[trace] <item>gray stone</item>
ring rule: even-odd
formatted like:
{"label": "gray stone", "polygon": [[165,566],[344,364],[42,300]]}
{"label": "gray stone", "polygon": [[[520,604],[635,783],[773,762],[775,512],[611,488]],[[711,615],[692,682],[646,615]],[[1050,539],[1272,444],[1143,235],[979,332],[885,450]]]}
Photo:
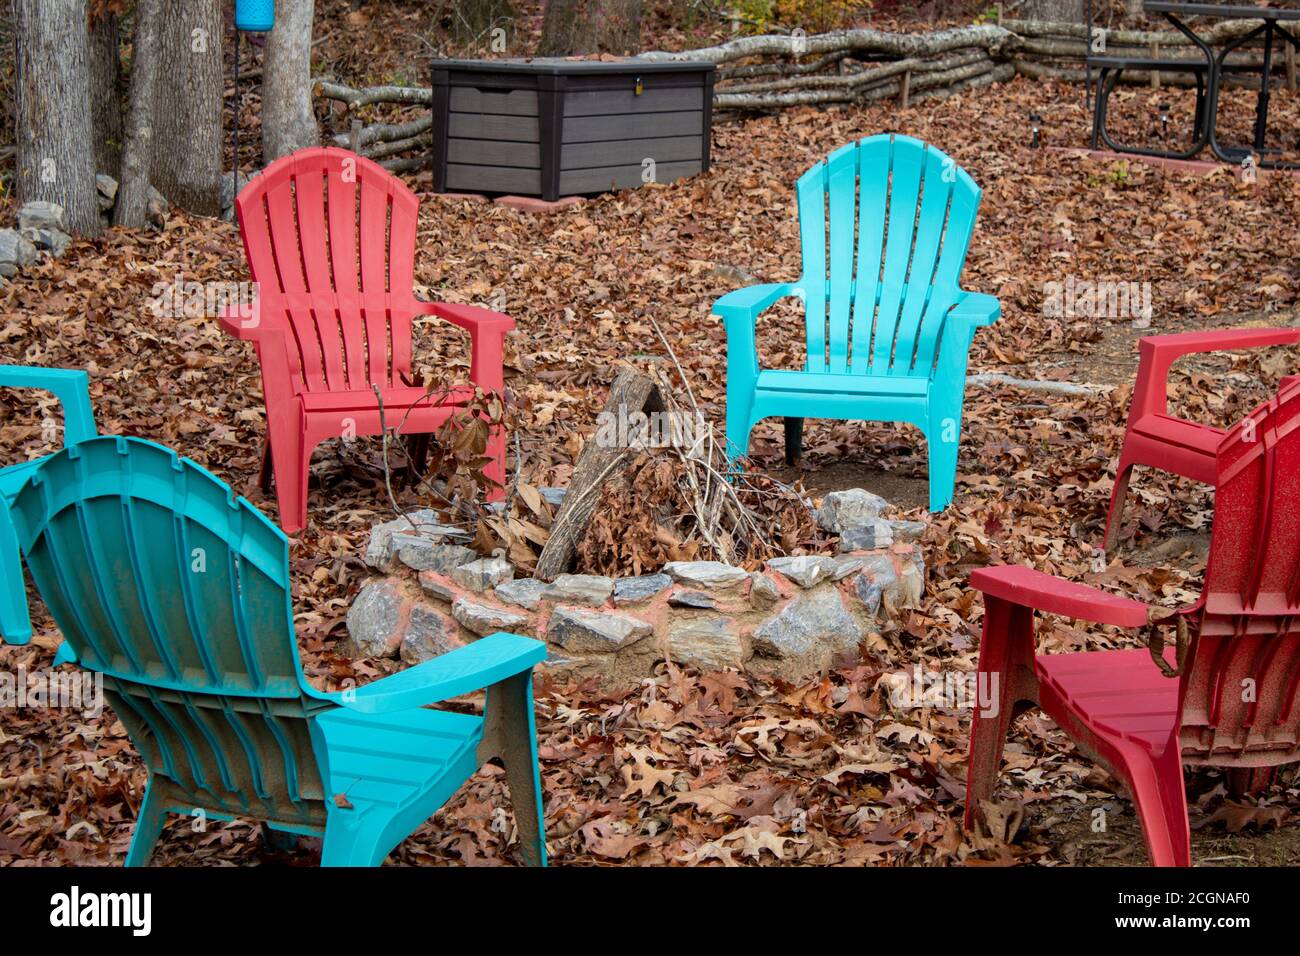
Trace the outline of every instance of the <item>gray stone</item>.
{"label": "gray stone", "polygon": [[417,664],[465,646],[465,641],[461,636],[456,622],[445,614],[423,603],[416,602],[412,605],[407,625],[402,636],[400,651],[401,660],[409,664]]}
{"label": "gray stone", "polygon": [[894,543],[894,530],[890,522],[876,519],[861,527],[848,530],[842,533],[837,546],[840,552],[847,552],[865,550],[877,550],[889,547]]}
{"label": "gray stone", "polygon": [[751,576],[751,583],[749,598],[751,604],[754,608],[763,609],[769,608],[776,604],[780,597],[779,589],[771,579],[764,575],[756,573]]}
{"label": "gray stone", "polygon": [[567,490],[566,488],[550,487],[542,487],[538,489],[541,496],[545,501],[554,507],[559,507],[562,503],[565,497]]}
{"label": "gray stone", "polygon": [[766,566],[788,578],[803,588],[811,588],[829,577],[834,566],[832,559],[821,556],[795,556],[774,558],[766,561]]}
{"label": "gray stone", "polygon": [[716,601],[709,595],[699,591],[679,590],[670,595],[668,602],[670,606],[678,608],[711,609],[716,609]]}
{"label": "gray stone", "polygon": [[824,669],[836,653],[854,648],[863,636],[862,627],[845,607],[836,588],[825,588],[800,595],[777,615],[762,625],[754,634],[754,650],[758,654],[791,662],[803,668]]}
{"label": "gray stone", "polygon": [[27,201],[19,210],[17,218],[19,230],[29,229],[67,231],[64,207],[56,203],[38,200]]}
{"label": "gray stone", "polygon": [[854,592],[872,616],[878,615],[880,609],[883,595],[883,589],[881,584],[865,575],[859,575],[854,582]]}
{"label": "gray stone", "polygon": [[528,623],[528,617],[474,602],[462,597],[452,605],[452,615],[460,624],[481,637],[487,636],[498,631],[517,631]]}
{"label": "gray stone", "polygon": [[349,654],[355,658],[378,657],[395,657],[399,652],[403,637],[402,624],[405,606],[410,600],[399,581],[382,579],[367,584],[360,592],[348,612],[346,622],[350,640]]}
{"label": "gray stone", "polygon": [[25,227],[20,230],[23,237],[29,241],[39,249],[48,250],[54,258],[61,257],[67,247],[72,241],[72,237],[66,233],[56,228],[47,228]]}
{"label": "gray stone", "polygon": [[920,606],[924,597],[925,579],[922,570],[913,562],[909,562],[903,567],[899,576],[898,591],[899,589],[898,606],[904,608],[916,608]]}
{"label": "gray stone", "polygon": [[108,174],[100,173],[95,176],[98,195],[98,204],[101,212],[106,212],[114,206],[119,186],[118,181]]}
{"label": "gray stone", "polygon": [[623,605],[648,600],[656,596],[672,584],[672,579],[667,575],[660,573],[619,579],[614,583],[613,600],[616,605]]}
{"label": "gray stone", "polygon": [[427,595],[440,599],[449,603],[457,599],[461,594],[450,584],[442,572],[424,571],[418,574],[417,579],[422,591]]}
{"label": "gray stone", "polygon": [[889,520],[887,523],[892,530],[894,541],[908,543],[919,541],[928,526],[925,522],[908,520]]}
{"label": "gray stone", "polygon": [[839,534],[865,526],[871,521],[878,519],[882,511],[889,507],[889,503],[884,499],[863,489],[850,489],[828,493],[816,515],[818,523],[825,530]]}
{"label": "gray stone", "polygon": [[651,624],[623,614],[576,608],[559,607],[555,609],[550,619],[547,634],[548,641],[566,650],[576,652],[605,652],[618,651],[643,639],[653,633]]}
{"label": "gray stone", "polygon": [[561,574],[542,592],[545,599],[558,602],[577,603],[598,606],[604,604],[611,596],[614,586],[614,580],[606,576],[588,575]]}
{"label": "gray stone", "polygon": [[839,557],[827,559],[831,562],[830,576],[832,580],[838,581],[861,570],[865,564],[865,559],[860,557]]}
{"label": "gray stone", "polygon": [[513,578],[513,568],[503,557],[482,559],[451,569],[450,576],[455,583],[470,590],[481,592]]}
{"label": "gray stone", "polygon": [[2,229],[0,233],[0,273],[9,276],[15,275],[19,269],[29,267],[37,262],[37,250],[34,244],[14,229]]}
{"label": "gray stone", "polygon": [[677,582],[699,587],[714,589],[731,587],[748,578],[748,573],[740,568],[717,561],[693,561],[691,562],[670,562],[662,569]]}
{"label": "gray stone", "polygon": [[422,527],[418,533],[398,532],[393,535],[391,545],[393,553],[400,562],[413,570],[420,571],[430,570],[445,574],[454,568],[476,560],[479,556],[472,549],[458,544],[445,544],[437,531],[430,532]]}
{"label": "gray stone", "polygon": [[[433,541],[440,542],[445,540],[462,541],[469,539],[469,535],[459,529],[446,527],[441,524],[437,513],[429,509],[421,509],[393,520],[372,525],[364,557],[366,565],[379,570],[390,570],[396,555],[393,542],[394,535],[400,534],[426,537]],[[473,560],[476,555],[465,548],[466,556],[455,564],[446,566],[443,570]],[[425,570],[434,568],[420,568]]]}
{"label": "gray stone", "polygon": [[890,604],[896,607],[900,602],[899,578],[889,554],[869,556],[865,559],[862,572],[853,583],[855,593],[872,615],[878,614],[885,594],[889,596]]}
{"label": "gray stone", "polygon": [[699,620],[684,622],[672,628],[668,636],[669,655],[674,662],[690,665],[703,669],[716,669],[728,666],[739,666],[743,655],[743,648],[738,630],[732,622],[722,617],[710,617]]}
{"label": "gray stone", "polygon": [[526,578],[502,582],[494,587],[494,593],[497,598],[505,602],[531,610],[535,610],[540,605],[544,591],[549,587],[546,583],[533,578]]}

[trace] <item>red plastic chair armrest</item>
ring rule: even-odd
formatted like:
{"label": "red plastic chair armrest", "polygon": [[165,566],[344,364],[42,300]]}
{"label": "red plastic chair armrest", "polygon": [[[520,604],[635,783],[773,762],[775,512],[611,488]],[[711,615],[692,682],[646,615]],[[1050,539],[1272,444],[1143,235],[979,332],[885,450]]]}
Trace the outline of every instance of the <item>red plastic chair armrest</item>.
{"label": "red plastic chair armrest", "polygon": [[1137,628],[1147,625],[1153,609],[1145,603],[1107,593],[1091,587],[1062,579],[1024,566],[1007,565],[980,569],[971,573],[970,584],[985,594],[1022,606],[1077,619],[1123,627]]}
{"label": "red plastic chair armrest", "polygon": [[504,387],[504,335],[515,327],[515,321],[506,315],[484,308],[468,305],[437,302],[426,302],[416,299],[416,309],[421,314],[435,315],[469,332],[471,340],[470,380],[484,390],[501,391]]}
{"label": "red plastic chair armrest", "polygon": [[1139,345],[1139,365],[1130,420],[1148,414],[1163,414],[1167,409],[1167,384],[1169,369],[1178,358],[1190,354],[1294,344],[1300,344],[1300,328],[1262,328],[1258,329],[1235,329],[1150,336],[1141,339]]}

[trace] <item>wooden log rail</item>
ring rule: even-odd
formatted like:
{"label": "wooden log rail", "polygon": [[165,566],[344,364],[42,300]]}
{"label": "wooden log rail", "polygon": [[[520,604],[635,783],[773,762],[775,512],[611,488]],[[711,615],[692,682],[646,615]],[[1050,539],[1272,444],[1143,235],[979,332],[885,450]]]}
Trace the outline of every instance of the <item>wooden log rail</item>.
{"label": "wooden log rail", "polygon": [[[997,24],[980,24],[918,33],[892,33],[866,28],[808,36],[770,35],[741,37],[713,47],[677,52],[652,51],[639,55],[646,61],[704,60],[718,65],[714,109],[761,110],[895,98],[904,103],[1007,80],[1016,75],[1069,82],[1082,82],[1089,41],[1085,24],[1006,19]],[[333,135],[334,143],[354,149],[393,170],[425,168],[431,163],[432,120],[427,111],[433,100],[431,88],[386,86],[357,89],[329,79],[315,81],[315,94],[340,106],[352,129]],[[1173,30],[1104,30],[1106,54],[1199,58],[1199,52],[1187,37]],[[1251,31],[1260,20],[1221,20],[1200,32],[1212,46]],[[1191,85],[1193,74],[1161,74],[1157,77],[1135,72],[1123,75],[1126,83]],[[1229,62],[1258,65],[1262,58],[1257,44],[1249,44]],[[1274,62],[1292,89],[1296,83],[1293,60],[1278,55]],[[382,106],[384,118],[360,125],[357,113],[373,117]],[[415,109],[400,120],[393,114]],[[1232,78],[1235,82],[1250,84],[1250,79]]]}

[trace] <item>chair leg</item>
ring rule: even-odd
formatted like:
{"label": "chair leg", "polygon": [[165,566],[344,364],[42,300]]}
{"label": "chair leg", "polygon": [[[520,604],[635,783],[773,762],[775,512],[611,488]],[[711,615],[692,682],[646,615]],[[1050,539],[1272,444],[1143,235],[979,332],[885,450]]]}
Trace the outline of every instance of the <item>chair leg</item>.
{"label": "chair leg", "polygon": [[1152,865],[1164,867],[1175,866],[1186,867],[1191,865],[1190,844],[1190,830],[1179,741],[1175,735],[1159,757],[1135,749],[1129,753],[1126,765],[1116,768],[1127,780],[1134,800]]}
{"label": "chair leg", "polygon": [[1235,798],[1246,796],[1254,796],[1271,786],[1275,777],[1277,768],[1273,766],[1261,767],[1238,767],[1230,768],[1227,773],[1227,787],[1229,795]]}
{"label": "chair leg", "polygon": [[415,484],[423,475],[427,465],[431,436],[427,433],[404,436],[409,462],[408,461],[409,480]]}
{"label": "chair leg", "polygon": [[785,443],[785,460],[787,464],[793,466],[797,464],[801,457],[802,451],[802,442],[804,418],[785,417],[784,421]]}
{"label": "chair leg", "polygon": [[726,411],[726,456],[729,463],[740,457],[747,456],[749,449],[749,440],[753,424],[750,419],[750,402],[733,401],[729,396]]}
{"label": "chair leg", "polygon": [[141,867],[146,866],[162,832],[168,812],[165,807],[165,802],[154,779],[151,774],[137,818],[132,839],[125,862],[125,867]]}
{"label": "chair leg", "polygon": [[266,846],[277,851],[286,852],[294,851],[298,844],[298,834],[278,829],[263,821],[261,828],[263,841]]}
{"label": "chair leg", "polygon": [[991,799],[999,776],[1003,749],[1011,721],[1025,704],[1035,704],[1037,699],[1037,684],[1033,669],[1034,611],[1028,608],[986,595],[984,625],[977,676],[978,699],[972,717],[968,769],[965,824],[968,830],[982,814],[979,803]]}
{"label": "chair leg", "polygon": [[478,754],[481,763],[498,757],[504,765],[518,832],[520,852],[527,866],[547,866],[547,859],[531,678],[531,671],[505,679],[487,689],[484,736]]}
{"label": "chair leg", "polygon": [[[382,829],[349,821],[345,823],[338,814],[330,814],[326,827],[322,850],[321,867],[365,867],[381,865],[389,852],[381,845]],[[355,811],[340,811],[347,814]]]}
{"label": "chair leg", "polygon": [[926,435],[927,442],[929,481],[929,510],[934,513],[944,510],[951,502],[954,494],[957,460],[960,441],[960,412],[952,416],[934,421]]}
{"label": "chair leg", "polygon": [[22,645],[28,643],[32,635],[22,563],[15,531],[5,504],[0,499],[0,576],[0,633],[0,637],[11,644]]}
{"label": "chair leg", "polygon": [[310,458],[315,446],[309,446],[305,437],[294,428],[286,428],[270,435],[271,454],[274,473],[276,495],[279,506],[281,527],[286,534],[296,534],[305,528],[307,520],[307,501]]}
{"label": "chair leg", "polygon": [[1122,525],[1123,513],[1133,465],[1121,458],[1112,492],[1103,544],[1103,549],[1108,553],[1112,553],[1117,546]]}
{"label": "chair leg", "polygon": [[490,502],[504,499],[506,492],[506,434],[504,428],[498,427],[490,431],[485,454],[492,460],[483,466],[484,475],[496,483],[488,490],[487,499]]}
{"label": "chair leg", "polygon": [[263,440],[261,460],[259,468],[258,483],[261,490],[265,495],[270,493],[272,482],[272,461],[270,440],[269,436]]}

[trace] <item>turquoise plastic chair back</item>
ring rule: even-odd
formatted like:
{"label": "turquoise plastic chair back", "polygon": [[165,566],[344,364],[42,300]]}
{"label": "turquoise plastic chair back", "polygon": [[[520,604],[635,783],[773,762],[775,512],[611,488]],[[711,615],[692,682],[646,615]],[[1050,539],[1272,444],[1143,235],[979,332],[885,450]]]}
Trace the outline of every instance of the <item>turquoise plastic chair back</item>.
{"label": "turquoise plastic chair back", "polygon": [[[375,863],[441,805],[484,759],[516,755],[511,796],[533,814],[519,825],[526,858],[543,862],[529,675],[546,650],[538,642],[502,633],[346,695],[316,691],[304,679],[293,632],[287,538],[267,518],[203,468],[159,445],[138,439],[103,436],[44,459],[13,502],[14,526],[40,593],[83,667],[103,673],[107,701],[127,729],[150,770],[150,784],[127,863],[145,863],[169,812],[205,814],[220,819],[251,817],[288,832],[325,833],[325,863]],[[506,732],[484,738],[484,719],[423,709],[420,705],[491,684],[488,702],[504,712]]]}
{"label": "turquoise plastic chair back", "polygon": [[[0,469],[0,637],[12,644],[23,645],[31,639],[32,631],[22,567],[17,542],[8,513],[9,505],[38,463],[40,459],[14,464]],[[71,445],[95,436],[96,430],[89,395],[89,378],[86,372],[77,370],[0,365],[0,387],[40,389],[51,392],[62,404],[64,419],[64,444]],[[61,650],[60,661],[68,660],[71,655]]]}
{"label": "turquoise plastic chair back", "polygon": [[980,199],[980,191],[969,175],[941,150],[909,137],[881,135],[843,146],[802,175],[797,184],[803,268],[800,284],[806,291],[807,371],[928,377],[933,372],[936,347],[946,314],[956,300],[959,280]]}
{"label": "turquoise plastic chair back", "polygon": [[[995,321],[1001,310],[995,298],[962,292],[959,282],[980,201],[980,191],[970,176],[942,151],[910,137],[885,133],[845,145],[807,171],[796,183],[803,271],[797,283],[763,285],[737,290],[719,299],[713,310],[726,321],[728,343],[727,422],[728,452],[733,457],[745,454],[753,424],[774,414],[787,418],[787,452],[796,455],[803,417],[812,417],[911,422],[926,434],[930,456],[931,509],[939,510],[951,501],[968,353],[974,328]],[[786,295],[804,301],[807,355],[802,371],[764,370],[758,365],[754,324],[761,311]]]}

